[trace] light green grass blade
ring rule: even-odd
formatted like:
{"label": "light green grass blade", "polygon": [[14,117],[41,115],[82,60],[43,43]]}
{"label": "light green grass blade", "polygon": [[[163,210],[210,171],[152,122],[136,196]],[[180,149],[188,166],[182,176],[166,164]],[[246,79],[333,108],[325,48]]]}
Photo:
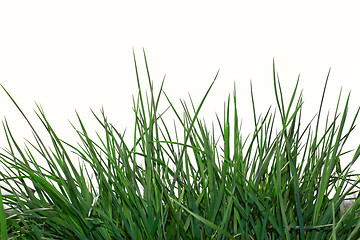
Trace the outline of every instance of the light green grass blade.
{"label": "light green grass blade", "polygon": [[171,199],[176,203],[193,216],[197,219],[205,224],[211,228],[212,228],[222,233],[227,237],[230,239],[235,239],[235,238],[221,228],[217,226],[208,220],[203,217],[199,215],[194,213],[181,204],[181,203],[174,199]]}

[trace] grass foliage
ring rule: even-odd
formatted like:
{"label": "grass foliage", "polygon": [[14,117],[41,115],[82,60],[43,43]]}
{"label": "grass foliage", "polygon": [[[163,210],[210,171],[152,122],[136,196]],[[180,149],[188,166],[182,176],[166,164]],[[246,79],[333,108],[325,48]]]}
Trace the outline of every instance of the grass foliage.
{"label": "grass foliage", "polygon": [[[348,130],[344,128],[348,110],[349,94],[345,106],[340,110],[340,94],[334,117],[327,116],[325,131],[320,133],[319,120],[327,82],[327,77],[318,114],[312,119],[317,121],[313,132],[314,124],[301,125],[302,95],[297,94],[298,81],[286,108],[282,90],[274,67],[274,90],[278,110],[271,113],[270,108],[263,117],[256,115],[252,89],[251,90],[255,131],[244,140],[241,135],[241,129],[236,102],[236,92],[226,101],[223,117],[216,116],[221,135],[217,138],[199,117],[200,110],[215,81],[216,76],[197,108],[191,100],[191,107],[182,101],[183,114],[179,114],[170,99],[163,91],[163,82],[157,95],[154,90],[144,52],[150,94],[146,95],[141,86],[134,54],[139,96],[132,102],[135,116],[133,144],[126,144],[123,135],[107,119],[103,111],[98,115],[93,112],[103,135],[97,134],[98,138],[91,138],[83,121],[78,114],[78,127],[74,126],[79,138],[78,146],[59,138],[48,121],[42,108],[38,105],[37,114],[53,144],[47,145],[8,92],[3,88],[32,128],[35,142],[28,141],[23,149],[15,139],[7,121],[2,121],[8,144],[0,154],[1,171],[0,180],[1,189],[0,208],[1,239],[232,239],[358,239],[360,235],[359,197],[346,211],[341,212],[340,205],[352,195],[359,193],[359,181],[350,169],[360,154],[360,145],[353,155],[352,161],[345,167],[340,166],[340,158],[346,153],[342,149],[355,125],[358,110]],[[160,97],[164,97],[169,105],[168,111],[174,112],[181,127],[180,131],[166,123],[158,109]],[[274,127],[276,111],[279,117],[280,130]]]}

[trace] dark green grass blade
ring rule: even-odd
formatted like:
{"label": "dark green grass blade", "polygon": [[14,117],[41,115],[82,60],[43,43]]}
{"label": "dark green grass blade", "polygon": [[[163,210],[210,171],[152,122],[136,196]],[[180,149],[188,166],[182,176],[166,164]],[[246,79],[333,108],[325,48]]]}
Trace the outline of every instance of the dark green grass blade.
{"label": "dark green grass blade", "polygon": [[7,230],[7,226],[6,217],[3,204],[1,189],[0,190],[0,234],[1,240],[6,240],[8,239]]}

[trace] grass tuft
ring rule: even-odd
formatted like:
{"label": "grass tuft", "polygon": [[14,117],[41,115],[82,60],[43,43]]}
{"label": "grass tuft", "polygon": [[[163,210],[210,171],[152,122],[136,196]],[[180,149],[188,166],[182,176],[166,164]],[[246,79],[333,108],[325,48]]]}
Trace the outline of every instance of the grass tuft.
{"label": "grass tuft", "polygon": [[[274,65],[273,70],[274,91],[277,107],[272,113],[269,108],[264,117],[257,116],[252,86],[251,93],[255,130],[243,141],[239,120],[235,86],[232,98],[226,100],[223,117],[216,116],[221,135],[217,137],[199,118],[200,111],[216,80],[217,74],[198,106],[191,101],[190,107],[183,101],[182,116],[163,90],[163,81],[159,93],[155,93],[144,51],[144,56],[150,94],[145,94],[139,76],[135,53],[134,58],[139,95],[132,101],[135,119],[133,144],[125,143],[125,137],[108,120],[103,110],[98,114],[92,112],[103,134],[97,133],[97,138],[90,137],[85,123],[77,113],[77,127],[73,124],[74,129],[77,133],[79,142],[76,146],[58,137],[42,108],[38,104],[36,113],[51,140],[51,144],[45,144],[45,136],[41,136],[6,89],[1,86],[28,123],[34,134],[34,142],[28,141],[23,149],[14,137],[6,119],[2,122],[8,145],[0,152],[0,162],[3,169],[0,173],[0,229],[1,239],[215,239],[360,239],[360,220],[359,175],[352,172],[351,168],[360,154],[360,145],[356,150],[350,163],[344,167],[340,165],[340,159],[345,153],[342,149],[350,134],[354,130],[359,108],[348,130],[345,129],[350,93],[340,113],[340,93],[334,117],[327,116],[325,131],[321,134],[319,128],[321,111],[330,70],[326,80],[314,132],[312,121],[303,128],[301,118],[303,102],[302,93],[298,94],[298,80],[287,106]],[[160,97],[164,97],[182,129],[173,128],[162,119],[165,113],[159,111]],[[352,201],[351,206],[343,207],[348,200]],[[275,122],[281,124],[275,129]]]}

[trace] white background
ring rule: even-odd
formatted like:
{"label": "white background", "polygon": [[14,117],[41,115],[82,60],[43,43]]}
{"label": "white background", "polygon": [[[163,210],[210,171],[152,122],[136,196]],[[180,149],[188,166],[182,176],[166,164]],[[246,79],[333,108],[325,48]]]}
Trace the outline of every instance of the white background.
{"label": "white background", "polygon": [[[328,110],[333,118],[340,87],[343,89],[341,107],[342,111],[347,95],[351,91],[350,106],[348,127],[359,105],[360,57],[360,5],[353,1],[303,1],[295,4],[288,1],[255,1],[248,3],[244,1],[157,1],[0,1],[0,82],[12,95],[36,126],[41,127],[33,111],[36,102],[41,104],[50,122],[62,138],[71,142],[77,141],[68,120],[76,122],[75,109],[79,112],[86,125],[94,130],[99,128],[91,116],[90,108],[98,113],[103,105],[110,121],[120,130],[127,128],[128,134],[133,130],[132,95],[137,95],[137,85],[132,53],[134,47],[143,86],[147,84],[146,74],[143,62],[142,47],[146,52],[151,75],[157,92],[166,73],[164,89],[181,112],[180,99],[185,99],[189,104],[188,92],[197,106],[219,69],[219,75],[201,113],[208,123],[217,123],[215,113],[222,117],[224,103],[236,83],[240,116],[243,120],[243,136],[253,130],[253,117],[251,109],[250,81],[252,81],[258,115],[266,112],[269,106],[276,106],[273,88],[272,66],[274,58],[287,103],[300,73],[299,90],[304,90],[303,127],[317,113],[325,80],[330,66],[331,70],[323,111],[323,124]],[[0,95],[0,118],[6,117],[20,143],[24,138],[31,138],[31,132],[2,89]],[[356,148],[360,142],[358,126],[345,146],[344,151]],[[0,131],[0,142],[2,147],[6,145],[3,131]]]}

